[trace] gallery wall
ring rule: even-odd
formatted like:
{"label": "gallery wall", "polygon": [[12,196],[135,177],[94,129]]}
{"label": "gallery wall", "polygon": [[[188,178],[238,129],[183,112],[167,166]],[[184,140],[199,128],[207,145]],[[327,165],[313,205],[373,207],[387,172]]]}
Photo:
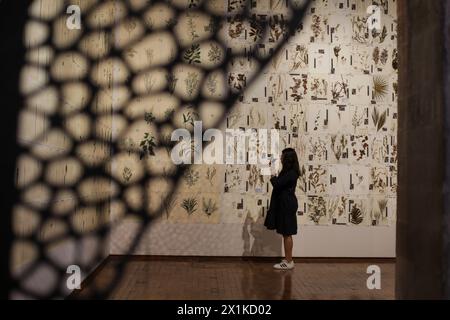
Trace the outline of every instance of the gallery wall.
{"label": "gallery wall", "polygon": [[[298,182],[297,195],[299,200],[298,221],[300,231],[296,238],[295,256],[370,257],[395,257],[395,226],[397,174],[397,50],[396,1],[379,2],[381,24],[370,32],[368,21],[368,1],[314,1],[305,20],[296,33],[249,87],[249,76],[256,67],[253,59],[234,59],[225,79],[210,73],[205,80],[202,95],[220,100],[224,81],[232,90],[245,91],[220,127],[224,134],[226,129],[279,129],[281,148],[292,147],[299,153],[302,175]],[[261,176],[258,165],[212,165],[198,164],[187,169],[172,199],[164,203],[163,213],[156,224],[146,231],[135,253],[163,255],[270,255],[281,255],[281,238],[272,232],[266,231],[262,225],[269,205],[271,186],[267,176]],[[222,52],[246,51],[261,38],[258,27],[231,15],[218,31],[228,47],[219,49],[212,43],[195,44],[196,38],[201,38],[208,23],[195,11],[187,14],[183,40],[186,44],[185,64],[174,73],[172,89],[176,94],[195,97],[195,89],[203,77],[194,68],[219,61]],[[146,118],[135,122],[136,129],[123,142],[138,147],[147,133],[156,137],[151,131],[152,117],[168,110],[177,103],[150,91],[159,84],[157,74],[147,74],[134,82],[136,88],[147,95],[136,98],[128,110],[143,113]],[[165,191],[142,189],[137,183],[142,161],[170,172],[172,165],[168,152],[163,154],[145,156],[143,160],[136,155],[122,155],[113,170],[133,187],[129,200],[139,209],[142,192],[154,199],[163,199]],[[266,39],[258,48],[258,54],[270,54],[285,31],[276,22],[286,18],[286,7],[284,1],[257,1],[252,4],[253,13],[271,22],[272,27]],[[125,253],[141,223],[130,218],[124,220],[114,228],[111,238],[111,253],[118,254]],[[171,48],[164,49],[163,40],[157,49],[142,41],[131,48],[133,64],[151,64],[161,51],[171,52]],[[180,127],[192,130],[195,120],[204,120],[218,115],[216,109],[210,108],[199,114],[188,106],[173,115]],[[237,1],[214,1],[215,10],[226,16],[236,10]],[[119,42],[129,35],[119,35]]]}

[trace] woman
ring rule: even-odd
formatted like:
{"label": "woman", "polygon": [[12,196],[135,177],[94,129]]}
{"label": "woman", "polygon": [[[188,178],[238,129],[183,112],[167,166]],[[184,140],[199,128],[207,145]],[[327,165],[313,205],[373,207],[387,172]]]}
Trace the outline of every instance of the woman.
{"label": "woman", "polygon": [[274,176],[270,179],[273,188],[270,205],[264,224],[269,230],[276,230],[279,234],[283,235],[284,243],[285,259],[273,266],[276,270],[289,270],[294,268],[294,263],[292,257],[293,242],[292,235],[297,234],[297,216],[298,202],[295,193],[297,183],[300,173],[298,158],[294,149],[290,148],[283,150],[281,157],[282,169],[278,176]]}

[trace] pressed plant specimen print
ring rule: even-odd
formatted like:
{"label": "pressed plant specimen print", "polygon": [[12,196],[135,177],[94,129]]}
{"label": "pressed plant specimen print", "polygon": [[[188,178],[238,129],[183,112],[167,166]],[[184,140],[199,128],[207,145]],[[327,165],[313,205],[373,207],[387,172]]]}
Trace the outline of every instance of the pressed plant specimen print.
{"label": "pressed plant specimen print", "polygon": [[380,51],[379,47],[375,47],[373,51],[372,57],[375,64],[377,65],[379,63],[380,59]]}
{"label": "pressed plant specimen print", "polygon": [[357,16],[352,18],[353,38],[353,40],[357,41],[359,43],[364,44],[368,42],[369,35],[368,28],[367,18],[365,17],[361,17]]}
{"label": "pressed plant specimen print", "polygon": [[379,43],[383,43],[385,40],[388,34],[386,26],[383,26],[382,30],[380,31],[379,29],[375,28],[372,29],[372,37],[374,38],[378,38],[379,42]]}
{"label": "pressed plant specimen print", "polygon": [[261,189],[264,183],[264,179],[260,172],[259,168],[255,165],[251,165],[250,168],[249,172],[248,181],[250,187],[255,189],[259,188]]}
{"label": "pressed plant specimen print", "polygon": [[133,174],[130,168],[129,167],[125,167],[123,170],[122,176],[125,182],[129,182],[131,179],[133,175]]}
{"label": "pressed plant specimen print", "polygon": [[171,72],[170,74],[166,75],[166,79],[168,86],[168,91],[173,94],[175,90],[177,83],[179,79],[175,77]]}
{"label": "pressed plant specimen print", "polygon": [[326,202],[324,198],[319,196],[320,197],[309,197],[308,210],[309,214],[308,215],[310,220],[316,224],[317,225],[319,224],[321,219],[327,215],[327,206]]}
{"label": "pressed plant specimen print", "polygon": [[149,156],[155,156],[154,148],[157,146],[155,140],[155,138],[149,133],[145,133],[143,139],[140,143],[141,152],[140,155],[141,161],[144,157]]}
{"label": "pressed plant specimen print", "polygon": [[222,55],[222,51],[218,45],[212,42],[211,47],[208,52],[208,58],[210,62],[216,63],[221,61]]}
{"label": "pressed plant specimen print", "polygon": [[168,219],[171,211],[176,205],[176,199],[175,201],[174,197],[166,197],[162,195],[161,196],[162,208],[166,214],[166,218]]}
{"label": "pressed plant specimen print", "polygon": [[189,97],[192,97],[197,89],[200,83],[199,74],[195,72],[189,72],[185,81],[187,93]]}
{"label": "pressed plant specimen print", "polygon": [[383,77],[379,76],[374,76],[373,81],[373,96],[376,101],[382,100],[387,94],[388,92],[388,84],[386,80]]}
{"label": "pressed plant specimen print", "polygon": [[362,223],[364,219],[364,217],[363,213],[360,208],[356,205],[354,205],[351,210],[350,215],[350,222],[355,225],[358,225]]}
{"label": "pressed plant specimen print", "polygon": [[263,127],[266,123],[266,117],[261,110],[257,107],[252,107],[249,112],[248,115],[249,121],[249,125],[256,128]]}
{"label": "pressed plant specimen print", "polygon": [[328,19],[319,15],[313,15],[312,18],[311,30],[313,34],[313,35],[317,40],[320,36],[322,40],[323,38],[323,34],[328,25]]}
{"label": "pressed plant specimen print", "polygon": [[284,98],[285,90],[284,83],[284,79],[281,74],[273,74],[269,77],[268,90],[269,94],[272,101],[278,101]]}
{"label": "pressed plant specimen print", "polygon": [[171,134],[169,133],[167,134],[162,134],[160,140],[160,146],[162,146],[169,156],[170,156],[172,149],[175,144],[171,139]]}
{"label": "pressed plant specimen print", "polygon": [[245,0],[232,0],[228,1],[228,12],[238,11],[242,10],[245,6],[247,1]]}
{"label": "pressed plant specimen print", "polygon": [[301,192],[306,193],[307,191],[307,178],[308,178],[306,169],[304,165],[301,165],[300,168],[300,173],[299,180],[297,184],[298,189],[299,188]]}
{"label": "pressed plant specimen print", "polygon": [[353,114],[352,121],[352,125],[354,129],[355,133],[356,131],[356,129],[362,126],[364,122],[364,114],[362,110],[358,110],[356,109]]}
{"label": "pressed plant specimen print", "polygon": [[385,219],[386,215],[386,209],[388,204],[388,200],[385,198],[381,199],[377,199],[371,212],[372,225],[380,225],[383,220]]}
{"label": "pressed plant specimen print", "polygon": [[294,99],[293,100],[297,102],[304,98],[307,93],[308,88],[307,85],[307,77],[305,76],[303,77],[292,77],[292,79],[294,83],[294,85],[290,87],[291,92],[290,96]]}
{"label": "pressed plant specimen print", "polygon": [[387,117],[387,110],[381,113],[379,112],[377,107],[374,107],[372,114],[372,119],[373,123],[378,131],[379,131],[383,128],[386,123]]}
{"label": "pressed plant specimen print", "polygon": [[218,210],[218,207],[215,201],[214,201],[210,198],[206,200],[204,197],[202,200],[202,209],[204,213],[208,216],[212,216],[211,215]]}
{"label": "pressed plant specimen print", "polygon": [[344,135],[331,135],[331,148],[335,156],[336,160],[341,160],[345,154],[348,144],[348,140],[346,136]]}
{"label": "pressed plant specimen print", "polygon": [[245,74],[241,73],[236,74],[234,73],[230,73],[228,76],[228,82],[229,86],[233,89],[234,92],[241,92],[246,86],[247,81],[246,76]]}
{"label": "pressed plant specimen print", "polygon": [[313,99],[322,100],[326,99],[328,90],[328,83],[325,79],[313,78],[311,81],[311,94]]}
{"label": "pressed plant specimen print", "polygon": [[389,57],[388,51],[387,49],[383,49],[380,55],[380,62],[384,65],[386,65],[387,62]]}
{"label": "pressed plant specimen print", "polygon": [[397,49],[393,49],[392,58],[392,66],[394,70],[397,70],[398,68],[398,51]]}
{"label": "pressed plant specimen print", "polygon": [[327,142],[321,138],[320,137],[316,137],[314,138],[310,138],[310,159],[316,160],[317,161],[321,161],[326,160],[327,156]]}
{"label": "pressed plant specimen print", "polygon": [[328,212],[329,220],[334,224],[342,224],[347,222],[347,217],[345,216],[345,212],[347,204],[347,200],[349,200],[344,196],[339,196],[341,197],[331,198],[328,203]]}
{"label": "pressed plant specimen print", "polygon": [[286,23],[282,15],[276,15],[271,17],[270,18],[270,27],[269,38],[269,42],[278,42],[283,35],[285,34],[286,28]]}
{"label": "pressed plant specimen print", "polygon": [[290,121],[290,129],[294,136],[297,136],[299,132],[304,130],[305,128],[305,109],[302,105],[298,105],[298,109],[297,107],[296,110],[290,110],[291,114]]}
{"label": "pressed plant specimen print", "polygon": [[187,185],[191,187],[193,186],[199,181],[200,177],[200,173],[192,168],[193,167],[188,167],[190,168],[187,168],[184,174],[184,179]]}
{"label": "pressed plant specimen print", "polygon": [[291,57],[291,67],[289,71],[292,72],[297,70],[306,68],[308,65],[308,50],[306,46],[304,45],[297,45]]}
{"label": "pressed plant specimen print", "polygon": [[230,20],[228,26],[228,32],[229,36],[233,39],[238,38],[242,35],[244,31],[244,27],[243,22],[241,17],[237,16],[230,18]]}
{"label": "pressed plant specimen print", "polygon": [[257,42],[261,40],[263,36],[263,28],[260,22],[256,19],[252,19],[250,23],[250,28],[249,35],[250,39],[254,42]]}
{"label": "pressed plant specimen print", "polygon": [[240,191],[242,187],[242,183],[244,180],[243,174],[240,169],[242,168],[234,166],[230,166],[226,168],[225,185],[225,193],[232,192]]}
{"label": "pressed plant specimen print", "polygon": [[186,50],[183,56],[183,59],[189,64],[200,64],[201,62],[201,54],[200,45],[198,44],[193,44],[190,48]]}
{"label": "pressed plant specimen print", "polygon": [[385,193],[388,187],[388,173],[386,168],[383,168],[375,167],[371,169],[371,182],[373,190],[378,192],[381,193]]}
{"label": "pressed plant specimen print", "polygon": [[324,167],[319,165],[320,166],[311,166],[309,172],[308,182],[310,187],[309,188],[310,191],[317,193],[325,193],[326,189],[326,184],[325,180],[326,176],[326,171]]}
{"label": "pressed plant specimen print", "polygon": [[359,161],[367,158],[368,157],[369,147],[368,140],[368,136],[351,136],[350,141],[351,139],[352,153],[352,154],[356,161]]}
{"label": "pressed plant specimen print", "polygon": [[349,95],[348,81],[344,80],[343,76],[342,78],[341,76],[341,81],[337,81],[332,84],[331,92],[333,101],[338,101],[341,99],[348,97]]}
{"label": "pressed plant specimen print", "polygon": [[352,202],[351,207],[349,215],[349,222],[354,225],[360,225],[364,222],[365,214],[366,209],[365,208],[362,201],[361,200],[353,201],[352,199],[351,204]]}
{"label": "pressed plant specimen print", "polygon": [[200,0],[189,0],[188,8],[197,8],[199,6]]}
{"label": "pressed plant specimen print", "polygon": [[390,162],[388,160],[389,140],[387,136],[382,136],[384,137],[373,137],[372,140],[371,144],[372,156],[373,160],[380,164],[386,163]]}
{"label": "pressed plant specimen print", "polygon": [[189,125],[190,126],[194,127],[194,122],[198,120],[199,118],[199,116],[197,112],[193,111],[190,111],[183,113],[182,118],[183,116],[183,124],[186,129]]}
{"label": "pressed plant specimen print", "polygon": [[197,211],[198,202],[195,198],[191,197],[189,198],[187,198],[182,201],[181,206],[187,213],[188,215],[192,215],[193,213]]}
{"label": "pressed plant specimen print", "polygon": [[144,116],[144,120],[150,125],[156,119],[152,112],[145,112]]}
{"label": "pressed plant specimen print", "polygon": [[218,75],[216,74],[210,74],[206,79],[205,84],[207,91],[212,95],[214,95],[217,91],[218,79]]}
{"label": "pressed plant specimen print", "polygon": [[215,176],[216,178],[217,170],[215,167],[208,167],[206,174],[206,178],[208,182],[209,182],[212,187],[213,185],[213,183]]}
{"label": "pressed plant specimen print", "polygon": [[197,33],[197,27],[195,23],[195,21],[198,17],[198,15],[188,11],[187,13],[188,23],[189,32],[191,37],[192,42],[194,42],[199,36]]}

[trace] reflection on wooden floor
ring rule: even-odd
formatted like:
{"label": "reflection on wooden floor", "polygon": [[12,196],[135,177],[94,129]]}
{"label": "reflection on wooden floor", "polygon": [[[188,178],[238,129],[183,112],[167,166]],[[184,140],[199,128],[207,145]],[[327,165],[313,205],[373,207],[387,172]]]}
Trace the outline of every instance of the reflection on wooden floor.
{"label": "reflection on wooden floor", "polygon": [[[272,269],[273,259],[255,259],[245,260],[237,258],[192,258],[188,257],[158,258],[143,258],[133,257],[128,259],[123,277],[115,291],[110,295],[110,299],[122,299],[145,300],[149,299],[188,300],[206,300],[213,299],[222,300],[261,299],[265,300],[280,299],[394,299],[395,264],[393,260],[386,260],[296,259],[296,269],[289,271],[276,271]],[[88,282],[84,288],[73,297],[83,299],[93,286],[101,286],[114,272],[118,257],[110,257],[100,271]],[[366,284],[368,276],[366,272],[369,265],[378,265],[381,269],[381,290],[368,290]]]}

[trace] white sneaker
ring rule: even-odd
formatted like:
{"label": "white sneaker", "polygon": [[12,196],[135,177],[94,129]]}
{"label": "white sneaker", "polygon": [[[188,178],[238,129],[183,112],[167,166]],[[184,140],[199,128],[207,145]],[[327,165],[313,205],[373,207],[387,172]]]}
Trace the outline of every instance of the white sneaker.
{"label": "white sneaker", "polygon": [[291,261],[289,264],[284,258],[279,264],[275,264],[273,267],[278,270],[289,270],[293,269],[295,265],[294,266],[294,261]]}

